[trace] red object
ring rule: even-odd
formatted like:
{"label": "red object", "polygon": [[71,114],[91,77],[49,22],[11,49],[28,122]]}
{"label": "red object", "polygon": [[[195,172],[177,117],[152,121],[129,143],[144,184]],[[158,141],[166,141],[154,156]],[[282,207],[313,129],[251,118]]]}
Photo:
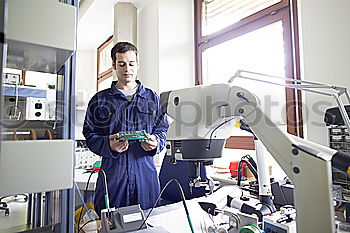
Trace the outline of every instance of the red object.
{"label": "red object", "polygon": [[100,169],[102,162],[100,161],[96,161],[93,165],[93,171],[98,172],[101,170],[96,171],[94,170]]}
{"label": "red object", "polygon": [[[238,177],[238,166],[240,161],[232,161],[234,162],[230,162],[230,167],[229,165],[230,172],[232,177]],[[242,165],[241,172],[242,176],[246,176],[245,175],[244,167],[248,166],[244,163]]]}

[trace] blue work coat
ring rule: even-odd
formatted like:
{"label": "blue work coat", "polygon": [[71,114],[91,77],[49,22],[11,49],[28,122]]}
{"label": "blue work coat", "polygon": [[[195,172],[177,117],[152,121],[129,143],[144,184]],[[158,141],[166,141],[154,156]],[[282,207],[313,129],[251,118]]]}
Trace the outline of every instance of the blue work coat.
{"label": "blue work coat", "polygon": [[[115,87],[116,82],[112,83],[111,88],[101,91],[94,95],[90,101],[88,106],[83,129],[83,133],[85,137],[88,148],[96,154],[102,156],[102,163],[101,168],[105,171],[107,178],[109,198],[111,207],[119,207],[131,205],[139,203],[142,209],[147,209],[153,206],[160,191],[159,182],[153,156],[164,149],[168,124],[166,117],[162,112],[159,97],[156,93],[149,89],[144,87],[141,82],[137,81],[139,85],[136,93],[130,102],[124,94]],[[156,136],[158,143],[157,148],[148,152],[142,149],[139,141],[129,141],[129,148],[125,152],[119,153],[111,150],[109,143],[109,135],[115,134],[121,131],[132,131],[135,130],[144,130],[148,133]],[[106,207],[104,199],[105,191],[104,180],[102,172],[99,172],[96,186],[94,202],[95,208],[98,214]]]}

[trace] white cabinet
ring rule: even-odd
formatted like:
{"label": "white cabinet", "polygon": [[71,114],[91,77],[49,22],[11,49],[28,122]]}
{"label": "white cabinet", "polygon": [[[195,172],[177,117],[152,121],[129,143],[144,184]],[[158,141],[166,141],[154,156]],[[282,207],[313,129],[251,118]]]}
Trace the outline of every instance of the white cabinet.
{"label": "white cabinet", "polygon": [[10,0],[8,3],[8,24],[6,37],[8,43],[7,68],[14,68],[24,70],[40,71],[50,73],[56,73],[62,67],[64,63],[72,54],[75,50],[76,46],[75,33],[76,35],[76,7],[56,1],[38,0]]}

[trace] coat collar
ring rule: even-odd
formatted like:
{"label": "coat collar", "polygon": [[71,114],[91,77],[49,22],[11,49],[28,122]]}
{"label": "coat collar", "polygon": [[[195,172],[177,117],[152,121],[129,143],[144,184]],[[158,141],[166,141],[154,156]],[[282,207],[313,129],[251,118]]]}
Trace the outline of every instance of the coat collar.
{"label": "coat collar", "polygon": [[[135,94],[143,98],[147,98],[147,93],[145,88],[142,83],[138,80],[136,80],[137,85],[138,83],[138,88],[136,93]],[[117,81],[113,81],[111,85],[110,92],[111,95],[123,95],[121,91],[116,88],[116,85]]]}

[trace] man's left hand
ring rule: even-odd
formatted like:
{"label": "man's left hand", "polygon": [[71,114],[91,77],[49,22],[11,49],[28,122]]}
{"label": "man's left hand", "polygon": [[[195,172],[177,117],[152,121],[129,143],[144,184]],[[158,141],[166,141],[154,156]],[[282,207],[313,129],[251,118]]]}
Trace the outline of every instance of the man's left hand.
{"label": "man's left hand", "polygon": [[155,136],[156,135],[150,135],[149,134],[150,138],[149,140],[141,140],[141,147],[146,151],[151,151],[157,148],[158,142]]}

